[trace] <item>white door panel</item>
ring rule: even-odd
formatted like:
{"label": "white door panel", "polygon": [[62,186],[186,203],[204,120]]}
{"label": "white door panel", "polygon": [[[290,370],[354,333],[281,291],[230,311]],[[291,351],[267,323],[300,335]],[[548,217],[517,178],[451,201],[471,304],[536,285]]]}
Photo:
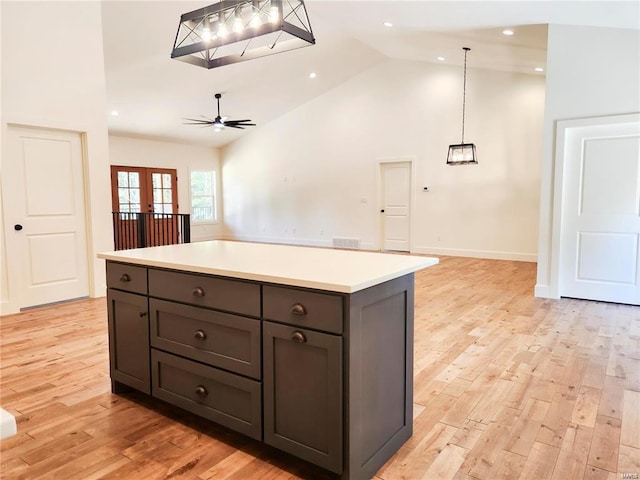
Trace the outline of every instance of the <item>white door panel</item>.
{"label": "white door panel", "polygon": [[559,292],[561,296],[634,304],[640,304],[640,126],[636,123],[623,123],[615,126],[609,125],[577,127],[566,132],[564,153],[565,171],[565,188],[562,212],[562,221]]}
{"label": "white door panel", "polygon": [[382,164],[382,188],[383,232],[383,250],[409,251],[410,219],[411,175],[411,164],[407,162]]}
{"label": "white door panel", "polygon": [[[88,269],[81,139],[78,133],[16,127],[9,127],[9,156],[3,163],[3,190],[6,222],[5,231],[9,261],[9,282],[18,295],[18,304],[22,308],[80,297],[88,295]],[[15,225],[21,225],[23,229],[17,230]]]}

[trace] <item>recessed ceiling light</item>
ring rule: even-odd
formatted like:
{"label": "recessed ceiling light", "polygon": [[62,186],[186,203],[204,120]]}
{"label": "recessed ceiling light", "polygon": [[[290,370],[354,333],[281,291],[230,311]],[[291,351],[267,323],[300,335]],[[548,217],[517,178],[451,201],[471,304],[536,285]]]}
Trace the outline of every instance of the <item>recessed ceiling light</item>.
{"label": "recessed ceiling light", "polygon": [[387,21],[382,24],[386,27],[393,27],[393,23],[388,21]]}
{"label": "recessed ceiling light", "polygon": [[315,72],[311,72],[309,75],[309,78],[312,79],[316,78],[317,74]]}
{"label": "recessed ceiling light", "polygon": [[544,69],[541,67],[536,67],[535,66],[534,71],[539,72],[544,72]]}
{"label": "recessed ceiling light", "polygon": [[446,60],[445,57],[441,56],[438,56],[437,59],[439,61],[444,61]]}
{"label": "recessed ceiling light", "polygon": [[118,116],[119,114],[119,112],[115,110],[112,110],[111,112],[111,116]]}
{"label": "recessed ceiling light", "polygon": [[514,35],[514,31],[509,29],[504,29],[503,31],[502,29],[502,34],[506,36],[510,36]]}

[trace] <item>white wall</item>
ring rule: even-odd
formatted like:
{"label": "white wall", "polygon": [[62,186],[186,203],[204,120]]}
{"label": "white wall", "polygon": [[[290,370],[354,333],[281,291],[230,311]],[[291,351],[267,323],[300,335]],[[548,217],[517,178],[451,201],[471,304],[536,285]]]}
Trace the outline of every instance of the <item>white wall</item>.
{"label": "white wall", "polygon": [[[104,261],[96,259],[97,252],[112,249],[112,233],[111,229],[105,82],[102,41],[101,11],[99,2],[4,2],[0,2],[2,39],[1,52],[2,74],[1,94],[2,100],[2,162],[7,161],[6,146],[7,124],[11,123],[84,132],[88,164],[85,171],[89,226],[88,247],[91,295],[104,295],[105,281]],[[16,297],[11,284],[11,271],[8,270],[8,292],[1,291],[8,296],[2,305],[3,314],[17,310]],[[3,249],[2,268],[6,267],[6,253]],[[13,181],[2,177],[1,182]],[[5,199],[4,208],[10,207]],[[1,278],[7,274],[4,270]]]}
{"label": "white wall", "polygon": [[540,212],[539,255],[536,296],[549,297],[556,296],[551,287],[551,258],[558,253],[552,251],[553,219],[552,214],[553,202],[562,200],[554,197],[553,193],[555,161],[554,155],[556,121],[562,120],[640,112],[640,31],[632,30],[575,26],[550,25],[548,33],[547,80],[544,125],[543,158],[541,185]]}
{"label": "white wall", "polygon": [[[178,193],[179,213],[190,213],[190,171],[200,169],[215,170],[218,182],[217,191],[220,192],[219,155],[218,149],[176,143],[120,136],[109,135],[110,165],[116,165],[166,168],[177,168],[178,182]],[[218,238],[222,232],[221,215],[221,210],[218,204],[218,216],[219,222],[215,224],[192,224],[191,233],[191,241],[208,240]]]}
{"label": "white wall", "polygon": [[445,164],[448,144],[460,142],[462,90],[462,69],[456,67],[401,61],[386,61],[308,103],[243,137],[223,151],[224,214],[227,237],[249,240],[330,246],[332,237],[360,238],[362,248],[379,249],[380,225],[378,185],[379,161],[410,158],[414,160],[414,196],[411,250],[415,252],[532,260],[536,258],[544,86],[543,76],[502,73],[468,68],[466,140],[477,144],[479,165],[450,167]]}
{"label": "white wall", "polygon": [[[9,304],[10,299],[9,295],[8,278],[8,274],[6,266],[5,234],[4,229],[4,220],[2,198],[2,180],[1,161],[0,163],[0,311],[4,311],[5,307]],[[2,50],[2,6],[0,2],[0,53]],[[2,90],[2,61],[0,61],[0,93]],[[0,134],[0,152],[2,152],[4,140]],[[0,94],[0,111],[3,111],[2,106],[2,97]]]}

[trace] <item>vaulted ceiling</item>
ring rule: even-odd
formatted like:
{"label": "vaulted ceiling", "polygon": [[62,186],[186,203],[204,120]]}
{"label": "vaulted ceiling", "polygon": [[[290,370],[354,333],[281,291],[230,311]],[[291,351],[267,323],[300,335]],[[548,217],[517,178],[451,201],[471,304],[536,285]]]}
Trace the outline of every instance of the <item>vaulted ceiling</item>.
{"label": "vaulted ceiling", "polygon": [[[104,47],[109,129],[112,133],[172,140],[216,147],[223,146],[249,131],[230,129],[215,133],[211,128],[183,125],[182,118],[203,115],[214,117],[216,110],[214,93],[221,92],[221,113],[236,118],[249,118],[261,125],[311,100],[375,64],[390,59],[461,65],[463,59],[462,46],[470,46],[469,67],[542,75],[533,67],[544,67],[546,56],[547,23],[640,29],[640,3],[635,1],[428,1],[424,0],[348,1],[314,0],[305,2],[317,44],[310,47],[210,70],[170,59],[170,53],[181,14],[208,5],[213,1],[136,1],[102,0]],[[514,36],[502,35],[503,28],[513,29]],[[391,22],[393,27],[384,27],[383,22]],[[316,78],[309,79],[310,72],[316,72]]]}

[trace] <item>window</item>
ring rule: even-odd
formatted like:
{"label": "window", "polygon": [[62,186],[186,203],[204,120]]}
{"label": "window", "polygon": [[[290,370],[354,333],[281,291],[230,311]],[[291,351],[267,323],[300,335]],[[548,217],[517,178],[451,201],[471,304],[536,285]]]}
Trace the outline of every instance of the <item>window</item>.
{"label": "window", "polygon": [[124,212],[141,212],[140,178],[140,175],[138,171],[117,171],[117,187],[118,207],[117,211]]}
{"label": "window", "polygon": [[191,222],[196,223],[217,222],[216,194],[216,171],[191,171],[190,177],[191,191]]}
{"label": "window", "polygon": [[153,195],[153,211],[156,213],[178,213],[173,211],[172,188],[172,177],[170,173],[151,172]]}

